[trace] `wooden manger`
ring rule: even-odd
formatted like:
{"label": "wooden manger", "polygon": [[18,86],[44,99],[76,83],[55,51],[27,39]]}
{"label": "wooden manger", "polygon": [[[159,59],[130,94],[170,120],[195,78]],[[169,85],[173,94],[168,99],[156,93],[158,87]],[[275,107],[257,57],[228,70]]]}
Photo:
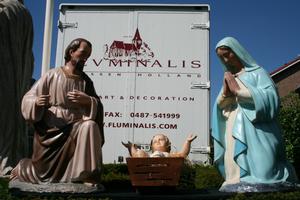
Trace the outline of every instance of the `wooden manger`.
{"label": "wooden manger", "polygon": [[176,157],[152,158],[146,157],[148,158],[126,158],[129,174],[131,181],[132,186],[136,188],[139,192],[141,191],[145,192],[146,191],[153,191],[153,189],[158,190],[164,189],[166,191],[165,189],[169,189],[178,186],[182,168],[184,162],[184,158]]}

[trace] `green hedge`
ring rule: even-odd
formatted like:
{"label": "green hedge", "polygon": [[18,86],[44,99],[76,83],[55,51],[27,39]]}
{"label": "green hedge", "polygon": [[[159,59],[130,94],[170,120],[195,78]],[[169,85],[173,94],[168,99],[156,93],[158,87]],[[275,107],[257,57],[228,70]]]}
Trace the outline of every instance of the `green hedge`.
{"label": "green hedge", "polygon": [[281,104],[282,106],[279,115],[279,121],[282,129],[283,135],[285,141],[287,158],[294,166],[298,175],[299,178],[300,174],[300,142],[300,99],[298,94],[296,93],[291,93],[285,97],[281,99]]}
{"label": "green hedge", "polygon": [[134,190],[131,185],[130,179],[128,173],[127,165],[125,164],[105,164],[104,166],[103,164],[102,174],[102,178],[101,176],[102,183],[105,187],[108,192],[119,191],[132,191]]}

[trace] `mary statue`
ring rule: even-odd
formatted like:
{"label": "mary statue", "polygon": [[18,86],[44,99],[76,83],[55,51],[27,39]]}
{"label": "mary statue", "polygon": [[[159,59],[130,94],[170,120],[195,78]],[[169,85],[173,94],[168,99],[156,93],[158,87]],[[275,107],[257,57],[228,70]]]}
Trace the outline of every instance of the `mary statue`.
{"label": "mary statue", "polygon": [[214,162],[223,176],[225,180],[220,190],[227,192],[248,192],[271,191],[280,189],[294,185],[297,181],[294,169],[291,164],[287,162],[285,155],[285,150],[280,128],[277,122],[277,116],[279,109],[279,99],[276,88],[272,80],[266,71],[255,62],[255,61],[241,45],[237,40],[231,37],[226,37],[217,44],[216,48],[216,52],[220,59],[224,70],[223,86],[217,99],[214,106],[213,113],[212,135],[214,142]]}

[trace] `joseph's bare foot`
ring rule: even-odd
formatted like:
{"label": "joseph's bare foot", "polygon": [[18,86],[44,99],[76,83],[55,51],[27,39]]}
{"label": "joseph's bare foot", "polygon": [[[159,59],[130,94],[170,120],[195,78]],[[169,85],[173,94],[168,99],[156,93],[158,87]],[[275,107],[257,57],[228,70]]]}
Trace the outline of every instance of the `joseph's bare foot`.
{"label": "joseph's bare foot", "polygon": [[105,188],[102,184],[98,183],[84,182],[83,183],[83,184],[89,187],[97,187],[97,190],[100,191],[105,191]]}
{"label": "joseph's bare foot", "polygon": [[95,183],[85,182],[83,184],[90,187],[94,187],[96,184]]}

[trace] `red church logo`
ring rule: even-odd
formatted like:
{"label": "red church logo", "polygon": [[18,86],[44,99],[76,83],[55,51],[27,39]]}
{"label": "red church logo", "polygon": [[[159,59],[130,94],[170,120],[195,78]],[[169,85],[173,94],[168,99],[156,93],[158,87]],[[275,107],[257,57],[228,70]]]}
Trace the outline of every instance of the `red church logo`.
{"label": "red church logo", "polygon": [[154,54],[147,43],[143,41],[141,37],[138,29],[137,28],[134,36],[131,41],[131,43],[126,43],[123,41],[114,40],[111,45],[105,44],[104,47],[104,59],[112,59],[131,60],[135,60],[139,59],[144,60],[149,60],[153,58]]}

